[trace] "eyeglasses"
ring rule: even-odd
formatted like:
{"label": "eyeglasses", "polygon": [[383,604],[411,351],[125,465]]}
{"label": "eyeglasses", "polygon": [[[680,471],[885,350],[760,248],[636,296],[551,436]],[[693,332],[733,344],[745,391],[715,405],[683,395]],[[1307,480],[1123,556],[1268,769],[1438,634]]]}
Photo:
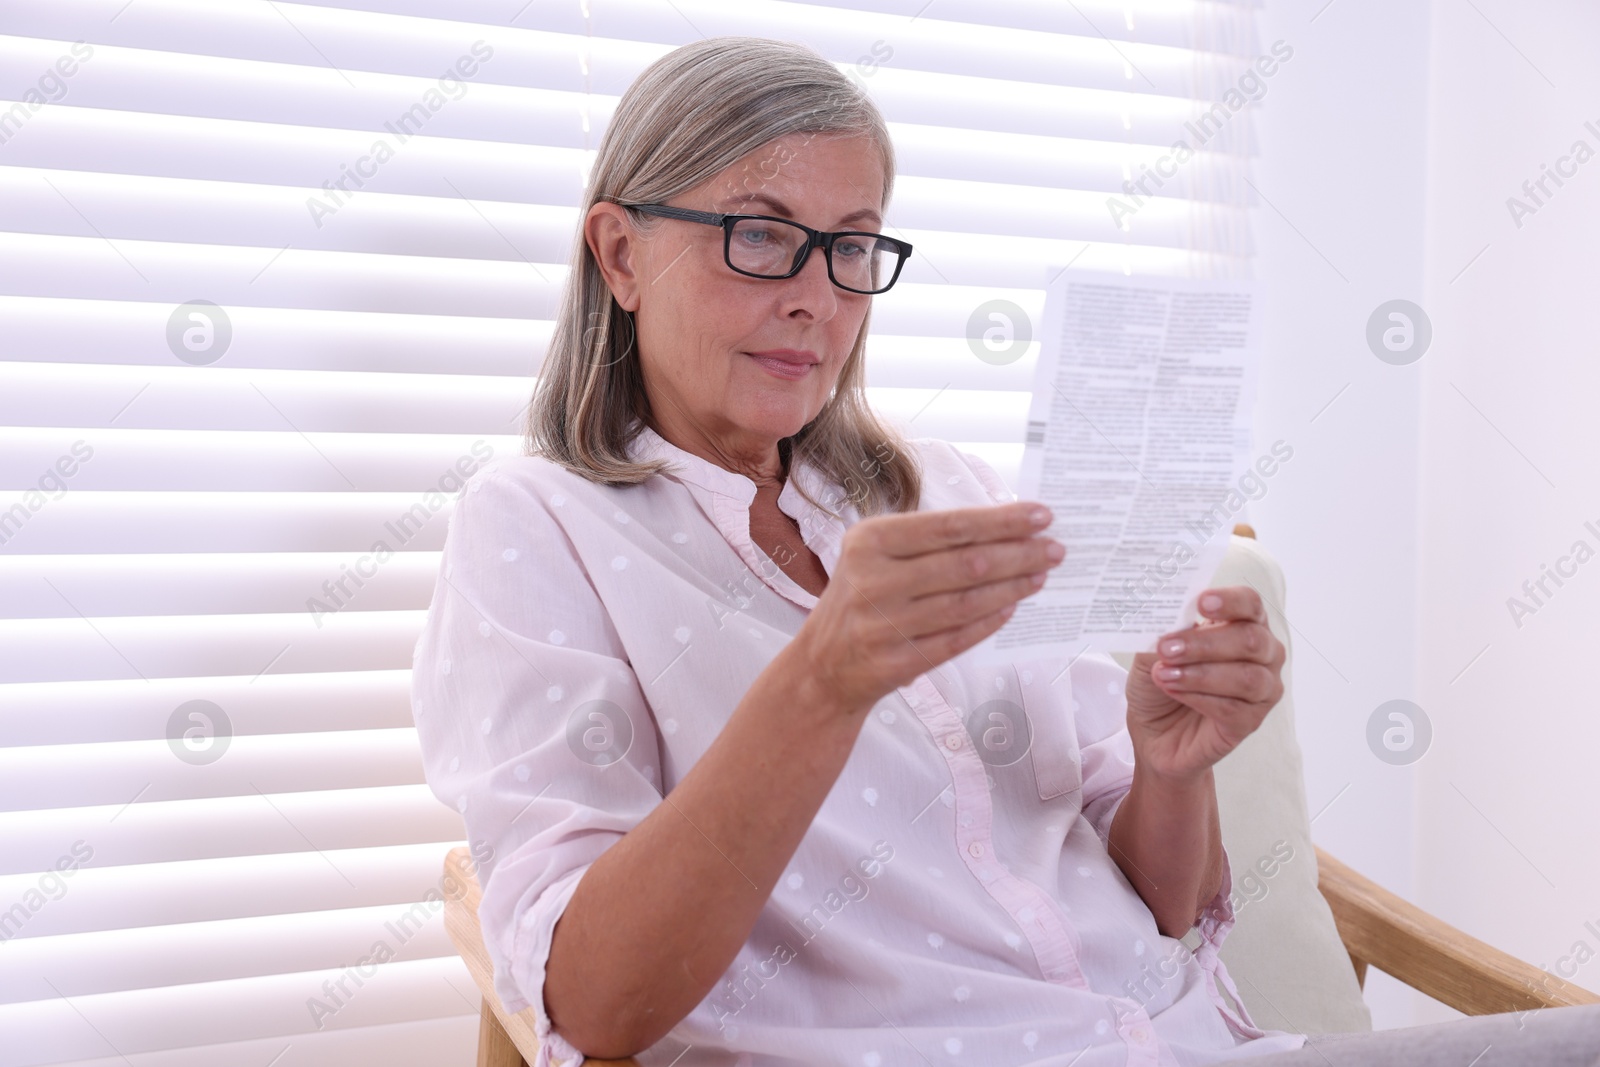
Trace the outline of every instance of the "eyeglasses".
{"label": "eyeglasses", "polygon": [[731,269],[746,276],[768,279],[792,278],[803,268],[813,248],[823,248],[831,282],[844,290],[870,295],[885,292],[894,284],[913,247],[910,243],[877,233],[853,231],[823,232],[790,220],[768,215],[712,213],[660,204],[623,204],[627,208],[657,216],[723,227],[725,260]]}

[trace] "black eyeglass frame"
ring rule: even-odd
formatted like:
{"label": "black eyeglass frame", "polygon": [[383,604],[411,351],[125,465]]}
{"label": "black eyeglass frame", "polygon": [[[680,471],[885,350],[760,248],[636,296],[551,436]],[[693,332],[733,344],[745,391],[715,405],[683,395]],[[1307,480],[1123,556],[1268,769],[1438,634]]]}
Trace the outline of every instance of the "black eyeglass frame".
{"label": "black eyeglass frame", "polygon": [[[870,231],[818,231],[788,218],[759,214],[729,214],[708,212],[662,204],[624,204],[620,205],[646,214],[721,227],[724,231],[724,259],[729,268],[742,275],[768,280],[781,280],[795,276],[804,266],[814,248],[823,248],[830,281],[840,289],[864,295],[877,295],[887,291],[895,284],[913,249],[912,243]],[[774,221],[796,227],[807,235],[808,241],[797,253],[796,260],[787,273],[775,276],[754,273],[737,268],[731,261],[731,239],[735,224],[746,219]],[[893,246],[899,255],[893,274],[882,288],[870,291],[857,289],[840,282],[834,274],[832,258],[833,245],[837,238],[854,236],[870,237]]]}

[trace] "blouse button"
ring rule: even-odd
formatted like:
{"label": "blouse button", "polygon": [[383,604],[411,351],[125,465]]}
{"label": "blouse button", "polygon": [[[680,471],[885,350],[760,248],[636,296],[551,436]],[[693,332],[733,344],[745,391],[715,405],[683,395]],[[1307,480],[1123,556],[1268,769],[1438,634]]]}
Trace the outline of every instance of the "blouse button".
{"label": "blouse button", "polygon": [[974,842],[969,845],[968,851],[975,858],[981,857],[984,853],[984,849],[982,844],[978,842]]}
{"label": "blouse button", "polygon": [[1132,1029],[1130,1035],[1136,1043],[1143,1044],[1149,1040],[1149,1031],[1144,1025],[1140,1024]]}
{"label": "blouse button", "polygon": [[959,749],[962,745],[960,734],[950,734],[946,739],[946,746],[953,751]]}

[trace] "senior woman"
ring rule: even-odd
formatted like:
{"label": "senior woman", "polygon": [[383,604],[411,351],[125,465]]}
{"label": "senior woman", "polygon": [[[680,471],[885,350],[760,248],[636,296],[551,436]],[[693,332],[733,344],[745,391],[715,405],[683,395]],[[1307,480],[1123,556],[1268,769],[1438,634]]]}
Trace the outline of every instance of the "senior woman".
{"label": "senior woman", "polygon": [[[622,98],[596,158],[571,270],[529,417],[529,455],[493,463],[472,478],[452,517],[438,587],[415,657],[414,703],[430,786],[463,814],[483,885],[482,924],[504,1007],[533,1010],[541,1065],[584,1054],[659,1064],[1200,1065],[1301,1047],[1302,1035],[1260,1029],[1221,994],[1234,989],[1216,953],[1233,919],[1211,767],[1254,729],[1281,694],[1282,652],[1251,589],[1216,589],[1200,602],[1209,624],[1174,635],[1127,674],[1104,655],[980,667],[965,657],[1064,556],[1044,508],[1014,501],[990,467],[936,439],[906,440],[874,417],[864,398],[864,349],[872,297],[895,283],[911,246],[883,233],[895,168],[881,115],[833,66],[799,45],[721,37],[678,49],[650,66]],[[1178,940],[1199,923],[1198,952]]]}

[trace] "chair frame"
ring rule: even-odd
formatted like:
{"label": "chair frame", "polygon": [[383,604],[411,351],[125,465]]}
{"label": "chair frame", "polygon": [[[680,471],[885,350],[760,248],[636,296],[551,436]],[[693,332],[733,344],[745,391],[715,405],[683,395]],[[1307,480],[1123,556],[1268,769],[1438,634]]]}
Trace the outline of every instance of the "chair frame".
{"label": "chair frame", "polygon": [[[1600,997],[1460,931],[1394,894],[1317,847],[1318,887],[1328,905],[1361,987],[1370,965],[1468,1016],[1597,1003]],[[445,926],[482,995],[477,1067],[526,1067],[538,1050],[531,1010],[508,1015],[493,988],[493,966],[484,943],[478,916],[481,893],[469,849],[458,846],[445,859],[446,884],[458,884],[462,891],[446,900]],[[636,1059],[602,1060],[587,1058],[584,1067],[637,1067]],[[1254,539],[1252,528],[1240,523],[1233,533]]]}

